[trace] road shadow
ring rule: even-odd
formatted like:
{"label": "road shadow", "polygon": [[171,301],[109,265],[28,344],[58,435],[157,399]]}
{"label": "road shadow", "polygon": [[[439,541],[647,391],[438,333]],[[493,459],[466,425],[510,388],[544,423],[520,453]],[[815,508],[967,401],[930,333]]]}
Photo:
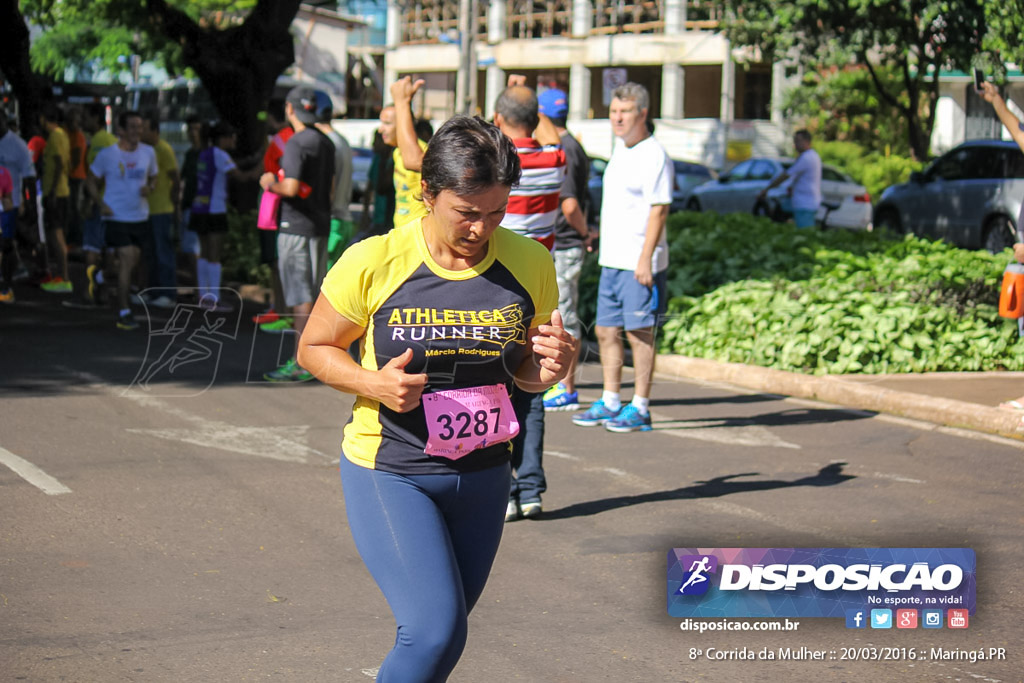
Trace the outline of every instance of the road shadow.
{"label": "road shadow", "polygon": [[815,474],[790,481],[782,480],[733,481],[740,478],[760,475],[756,472],[727,475],[704,481],[697,481],[694,485],[670,490],[627,496],[622,496],[578,503],[562,508],[546,512],[537,521],[549,521],[594,515],[613,510],[649,503],[702,498],[714,498],[739,493],[801,487],[821,487],[841,484],[857,477],[842,472],[846,462],[828,464]]}
{"label": "road shadow", "polygon": [[215,385],[266,384],[262,374],[277,367],[294,354],[295,334],[266,334],[250,320],[263,306],[235,295],[230,312],[212,313],[193,303],[180,302],[174,309],[157,309],[136,305],[133,310],[140,329],[127,331],[116,328],[113,308],[85,310],[62,307],[61,299],[21,286],[17,303],[5,309],[0,325],[0,389],[10,398],[59,395],[70,391],[89,392],[91,384],[136,389],[153,395],[193,396]]}
{"label": "road shadow", "polygon": [[[841,408],[816,409],[812,408],[796,408],[750,416],[730,417],[720,417],[712,416],[703,418],[659,420],[652,422],[652,430],[671,430],[704,429],[711,427],[723,427],[721,428],[752,426],[779,427],[815,424],[826,424],[868,419],[877,414],[872,412]],[[693,401],[694,404],[702,404],[702,401]]]}

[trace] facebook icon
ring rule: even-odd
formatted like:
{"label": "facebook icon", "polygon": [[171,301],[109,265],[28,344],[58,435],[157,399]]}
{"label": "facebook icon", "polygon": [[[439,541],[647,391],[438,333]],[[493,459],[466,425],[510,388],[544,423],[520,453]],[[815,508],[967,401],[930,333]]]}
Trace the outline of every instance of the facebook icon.
{"label": "facebook icon", "polygon": [[864,609],[847,609],[845,613],[846,619],[846,628],[866,628],[866,613]]}

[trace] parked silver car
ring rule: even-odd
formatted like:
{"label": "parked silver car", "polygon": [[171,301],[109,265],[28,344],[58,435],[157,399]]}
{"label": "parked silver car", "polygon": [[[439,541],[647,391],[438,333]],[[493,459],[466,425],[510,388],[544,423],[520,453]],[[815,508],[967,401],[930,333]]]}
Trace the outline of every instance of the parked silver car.
{"label": "parked silver car", "polygon": [[975,140],[963,143],[932,162],[924,171],[912,173],[909,182],[892,186],[883,191],[875,211],[875,225],[887,227],[895,231],[942,239],[964,248],[984,248],[996,254],[1016,241],[1016,223],[1024,196],[1024,154],[1014,142],[995,140]]}
{"label": "parked silver car", "polygon": [[[717,180],[707,182],[692,189],[686,207],[693,211],[713,210],[720,213],[747,212],[780,220],[787,218],[785,207],[790,180],[769,192],[763,199],[759,199],[760,192],[770,184],[771,180],[794,163],[794,159],[753,158],[741,162],[728,172],[721,174]],[[865,188],[840,170],[828,164],[823,164],[821,187],[823,203],[831,204],[834,208],[818,210],[819,221],[827,215],[826,226],[859,229],[869,229],[872,216],[871,199]]]}

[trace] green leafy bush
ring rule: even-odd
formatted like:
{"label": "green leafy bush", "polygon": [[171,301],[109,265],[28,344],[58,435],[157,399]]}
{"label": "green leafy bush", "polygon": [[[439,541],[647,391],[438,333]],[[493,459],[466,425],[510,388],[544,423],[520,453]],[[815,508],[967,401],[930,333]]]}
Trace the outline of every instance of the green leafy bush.
{"label": "green leafy bush", "polygon": [[818,374],[1024,369],[1024,342],[1019,341],[1016,325],[997,316],[997,304],[1002,271],[1011,256],[964,250],[911,236],[902,239],[866,232],[803,230],[740,214],[727,215],[683,213],[669,217],[671,303],[661,337],[660,351]]}
{"label": "green leafy bush", "polygon": [[857,182],[865,186],[873,201],[877,200],[883,190],[891,185],[908,181],[911,172],[923,169],[923,164],[907,157],[870,151],[858,144],[851,142],[821,142],[815,141],[814,146],[825,163],[830,163],[847,173]]}

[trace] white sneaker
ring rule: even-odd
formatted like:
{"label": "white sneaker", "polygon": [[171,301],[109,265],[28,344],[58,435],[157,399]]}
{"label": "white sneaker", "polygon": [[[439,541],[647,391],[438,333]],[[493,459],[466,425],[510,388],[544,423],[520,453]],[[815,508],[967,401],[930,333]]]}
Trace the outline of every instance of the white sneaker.
{"label": "white sneaker", "polygon": [[509,522],[517,520],[520,516],[518,503],[514,500],[510,500],[508,503],[506,513],[505,522]]}
{"label": "white sneaker", "polygon": [[165,309],[171,309],[176,307],[177,303],[168,296],[163,295],[149,301],[149,304],[155,307]]}
{"label": "white sneaker", "polygon": [[520,515],[524,518],[535,518],[541,515],[542,511],[542,505],[540,500],[520,503],[519,507]]}

